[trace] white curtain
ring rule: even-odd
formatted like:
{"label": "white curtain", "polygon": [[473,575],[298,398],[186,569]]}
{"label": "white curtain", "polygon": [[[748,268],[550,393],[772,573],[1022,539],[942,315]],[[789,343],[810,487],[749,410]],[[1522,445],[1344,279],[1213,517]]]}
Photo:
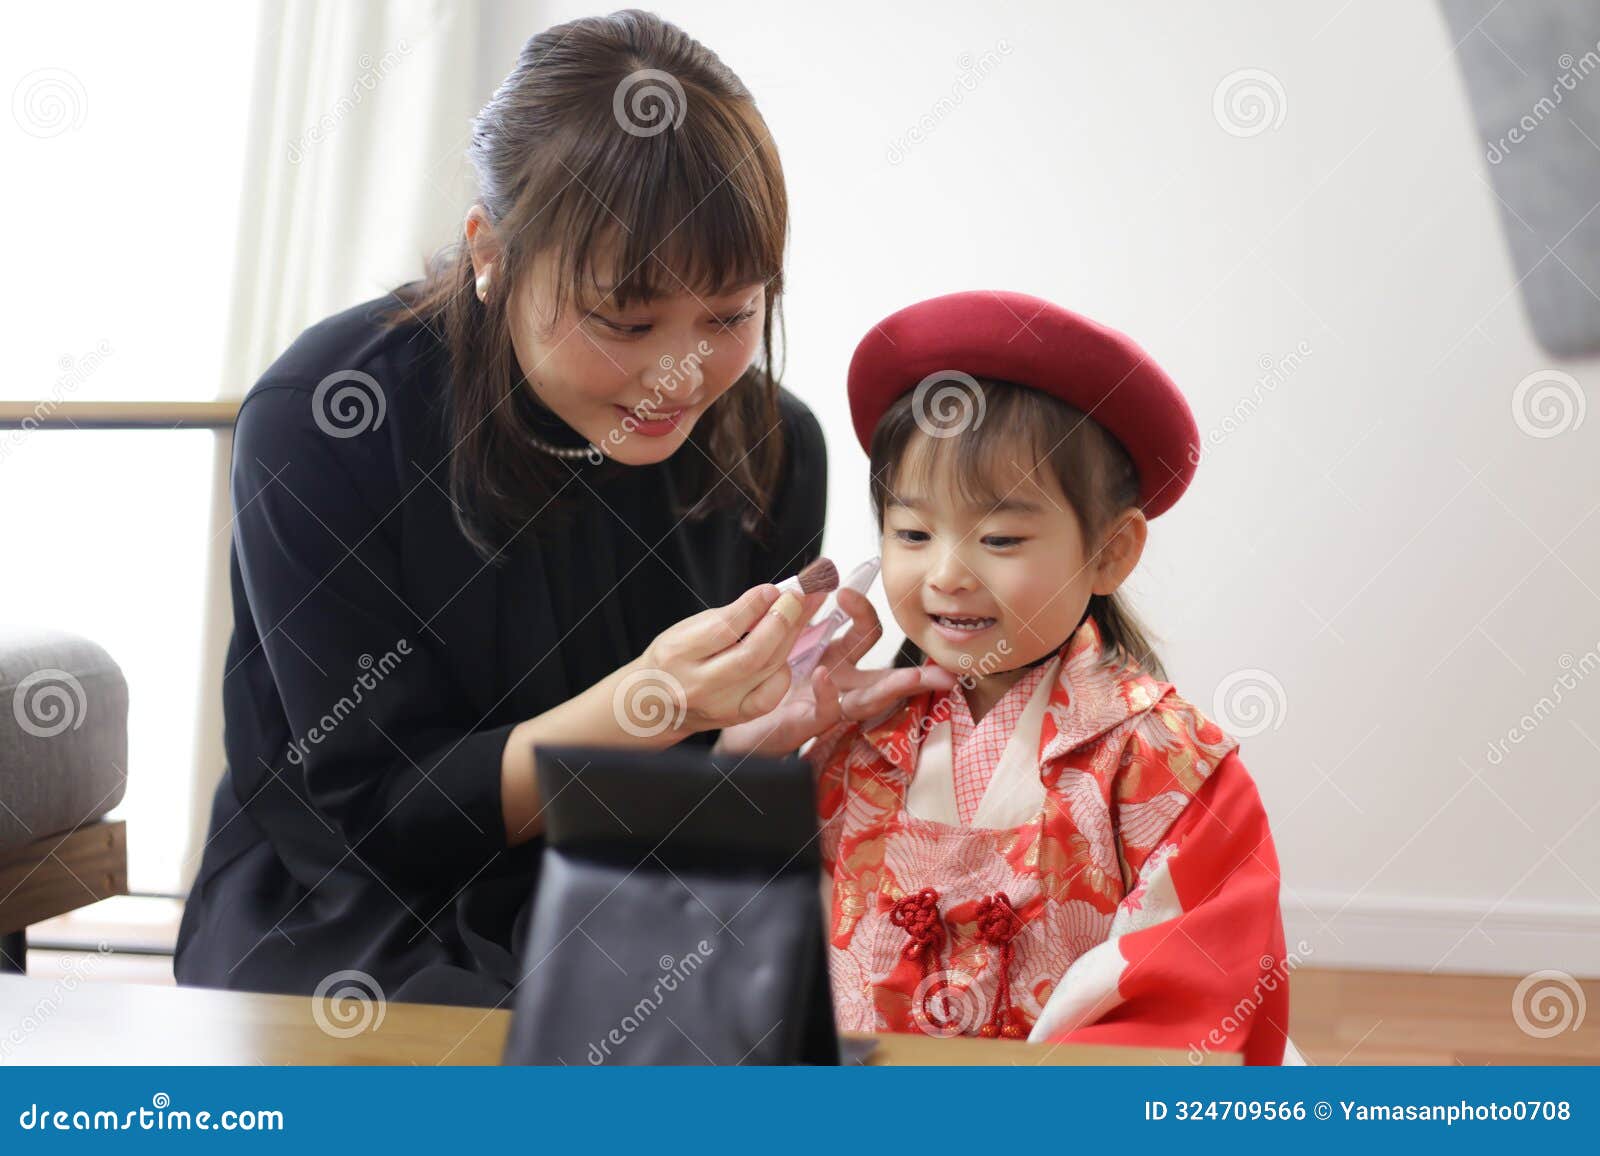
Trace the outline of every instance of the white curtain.
{"label": "white curtain", "polygon": [[[512,63],[521,41],[480,52],[480,6],[424,0],[264,0],[255,51],[255,79],[248,125],[247,167],[236,247],[222,397],[240,397],[303,328],[420,275],[425,257],[454,238],[474,192],[464,155],[471,119]],[[201,677],[202,700],[188,797],[191,821],[181,885],[187,890],[198,866],[213,793],[224,764],[220,687],[232,621],[228,563],[232,527],[228,483],[232,435],[218,434],[213,473],[213,507]]]}

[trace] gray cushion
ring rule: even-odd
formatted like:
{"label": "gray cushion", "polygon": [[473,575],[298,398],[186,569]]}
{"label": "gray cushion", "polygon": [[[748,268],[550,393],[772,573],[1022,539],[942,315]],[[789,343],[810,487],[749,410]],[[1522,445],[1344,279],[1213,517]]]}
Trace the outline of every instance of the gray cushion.
{"label": "gray cushion", "polygon": [[1536,341],[1553,357],[1583,357],[1600,351],[1600,212],[1595,212],[1595,198],[1600,187],[1600,79],[1591,74],[1600,67],[1600,6],[1561,0],[1441,0],[1461,66],[1518,283]]}
{"label": "gray cushion", "polygon": [[103,648],[85,639],[58,631],[0,625],[0,850],[66,831],[101,817],[121,802],[126,787],[128,690],[122,671]]}

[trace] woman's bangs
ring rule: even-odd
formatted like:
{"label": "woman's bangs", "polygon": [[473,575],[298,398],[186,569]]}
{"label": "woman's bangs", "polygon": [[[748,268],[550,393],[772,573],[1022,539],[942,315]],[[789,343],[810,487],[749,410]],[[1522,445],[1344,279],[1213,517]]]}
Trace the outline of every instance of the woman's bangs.
{"label": "woman's bangs", "polygon": [[737,153],[728,134],[690,131],[686,126],[645,139],[630,138],[597,156],[589,173],[573,179],[560,195],[567,202],[561,234],[572,239],[559,260],[562,283],[577,302],[591,309],[603,299],[615,309],[687,291],[701,297],[718,296],[748,285],[770,285],[781,274],[787,212],[779,174],[762,174],[776,160],[764,142]]}

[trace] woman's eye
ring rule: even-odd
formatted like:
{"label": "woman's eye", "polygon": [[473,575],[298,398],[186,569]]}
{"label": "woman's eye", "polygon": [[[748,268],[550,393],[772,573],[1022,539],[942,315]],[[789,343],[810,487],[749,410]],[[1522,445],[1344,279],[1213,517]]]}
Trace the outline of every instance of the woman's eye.
{"label": "woman's eye", "polygon": [[649,332],[652,327],[649,323],[633,324],[612,320],[596,314],[594,319],[607,329],[613,332],[629,336],[637,336]]}
{"label": "woman's eye", "polygon": [[715,319],[714,324],[723,329],[735,327],[752,319],[756,313],[756,309],[752,308],[730,317]]}
{"label": "woman's eye", "polygon": [[1020,544],[1024,539],[1018,536],[1008,536],[990,535],[983,539],[984,543],[994,548],[1004,549]]}

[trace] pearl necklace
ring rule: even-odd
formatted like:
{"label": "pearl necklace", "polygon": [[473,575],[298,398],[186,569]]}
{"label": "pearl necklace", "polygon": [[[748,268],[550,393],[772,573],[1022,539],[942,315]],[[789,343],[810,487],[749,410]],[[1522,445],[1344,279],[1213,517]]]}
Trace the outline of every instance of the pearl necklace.
{"label": "pearl necklace", "polygon": [[603,463],[605,459],[604,452],[592,442],[582,447],[564,447],[555,445],[542,439],[528,430],[526,435],[530,444],[538,450],[550,456],[569,461],[584,459],[597,466]]}
{"label": "pearl necklace", "polygon": [[586,459],[598,465],[603,459],[603,452],[592,443],[583,447],[558,447],[542,440],[529,432],[528,439],[535,448],[549,455],[566,460]]}

